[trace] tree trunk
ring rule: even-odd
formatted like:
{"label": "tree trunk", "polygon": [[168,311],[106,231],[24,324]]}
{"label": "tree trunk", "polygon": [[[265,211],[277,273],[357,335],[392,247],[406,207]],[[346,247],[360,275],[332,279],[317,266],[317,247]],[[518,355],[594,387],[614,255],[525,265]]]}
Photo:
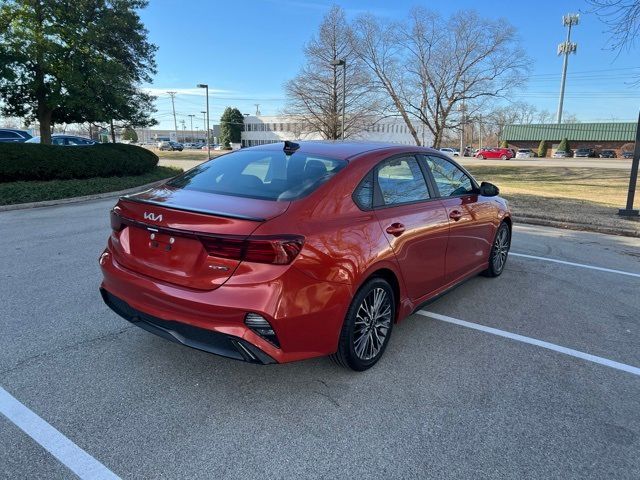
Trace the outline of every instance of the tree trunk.
{"label": "tree trunk", "polygon": [[51,144],[51,128],[52,110],[48,108],[44,104],[39,105],[37,110],[40,133],[41,141],[42,144]]}
{"label": "tree trunk", "polygon": [[116,140],[115,131],[113,119],[110,122],[110,128],[112,140],[112,143],[116,143]]}

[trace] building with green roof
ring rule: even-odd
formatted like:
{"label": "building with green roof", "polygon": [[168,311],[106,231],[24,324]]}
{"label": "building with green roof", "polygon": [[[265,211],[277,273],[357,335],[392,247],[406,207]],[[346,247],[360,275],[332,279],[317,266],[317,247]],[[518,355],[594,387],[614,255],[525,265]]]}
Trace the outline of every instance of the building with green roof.
{"label": "building with green roof", "polygon": [[547,141],[552,150],[555,150],[562,139],[567,138],[572,149],[583,148],[592,148],[598,151],[608,149],[615,150],[620,157],[623,150],[632,150],[638,124],[634,122],[608,122],[606,123],[578,123],[556,124],[515,124],[505,125],[503,130],[502,139],[507,141],[512,147],[537,149],[541,140]]}

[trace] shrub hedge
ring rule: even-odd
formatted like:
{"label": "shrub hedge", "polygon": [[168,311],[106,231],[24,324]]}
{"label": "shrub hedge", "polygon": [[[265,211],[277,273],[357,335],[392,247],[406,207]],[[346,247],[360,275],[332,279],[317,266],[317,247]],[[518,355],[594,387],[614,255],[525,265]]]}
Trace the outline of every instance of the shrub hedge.
{"label": "shrub hedge", "polygon": [[158,164],[158,158],[156,154],[144,148],[132,145],[122,144],[100,144],[89,146],[61,146],[25,143],[0,143],[0,182],[27,180],[82,179],[86,178],[141,175],[150,171]]}

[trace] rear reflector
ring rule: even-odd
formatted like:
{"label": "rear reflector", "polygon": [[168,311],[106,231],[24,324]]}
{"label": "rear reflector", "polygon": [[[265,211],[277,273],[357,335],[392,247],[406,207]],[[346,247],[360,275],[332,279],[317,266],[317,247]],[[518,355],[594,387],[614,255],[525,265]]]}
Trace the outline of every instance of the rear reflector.
{"label": "rear reflector", "polygon": [[245,323],[248,327],[259,335],[267,340],[279,348],[280,347],[279,342],[275,333],[272,327],[266,319],[260,315],[252,312],[246,314]]}

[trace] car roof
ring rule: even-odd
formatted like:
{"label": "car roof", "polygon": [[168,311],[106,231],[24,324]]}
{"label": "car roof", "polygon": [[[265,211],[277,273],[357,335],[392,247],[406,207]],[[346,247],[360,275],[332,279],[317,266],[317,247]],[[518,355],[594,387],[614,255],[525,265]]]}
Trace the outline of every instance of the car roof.
{"label": "car roof", "polygon": [[0,131],[6,131],[18,133],[25,134],[29,134],[29,132],[25,130],[20,129],[8,128],[0,128]]}
{"label": "car roof", "polygon": [[[418,152],[428,154],[443,154],[437,149],[412,145],[404,145],[387,142],[361,141],[354,140],[338,141],[325,140],[327,141],[302,141],[292,142],[301,146],[295,152],[318,155],[339,160],[350,160],[363,154],[375,151],[386,151],[389,155],[404,153]],[[253,150],[275,151],[283,150],[284,146],[284,142],[268,144],[247,148]]]}

